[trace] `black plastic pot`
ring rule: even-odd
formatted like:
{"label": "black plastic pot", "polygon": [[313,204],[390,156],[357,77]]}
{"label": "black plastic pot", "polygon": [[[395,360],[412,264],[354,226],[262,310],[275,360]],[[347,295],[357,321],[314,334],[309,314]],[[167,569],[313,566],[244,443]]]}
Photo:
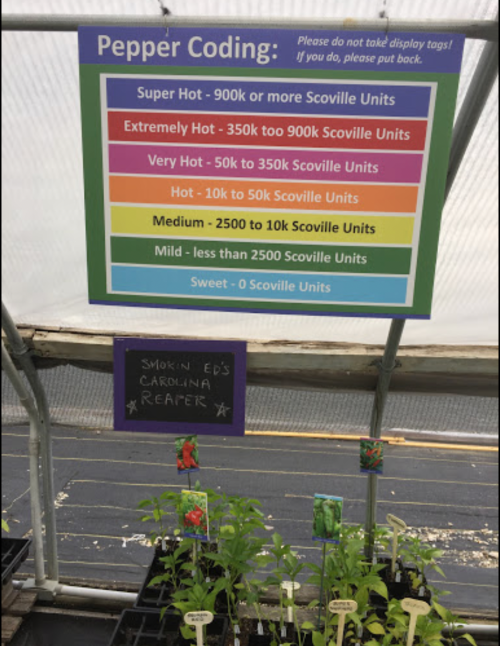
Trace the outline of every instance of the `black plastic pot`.
{"label": "black plastic pot", "polygon": [[[188,646],[191,642],[183,639],[180,630],[182,618],[170,611],[166,611],[163,618],[159,618],[162,611],[146,609],[130,609],[123,611],[108,646]],[[226,639],[228,624],[227,618],[216,615],[212,623],[207,625],[207,646],[224,646]]]}
{"label": "black plastic pot", "polygon": [[8,581],[14,572],[18,569],[21,564],[27,557],[31,543],[31,539],[26,539],[6,538],[2,537],[1,558],[1,570],[2,586]]}
{"label": "black plastic pot", "polygon": [[[264,631],[264,635],[258,635],[258,620],[256,619],[252,621],[252,625],[249,629],[247,646],[270,646],[271,642],[274,638],[268,627],[269,622],[265,620],[262,622]],[[285,624],[286,633],[286,637],[280,637],[279,621],[274,621],[278,631],[278,641],[292,642],[295,634],[293,624]]]}
{"label": "black plastic pot", "polygon": [[134,607],[141,608],[149,608],[154,609],[166,607],[171,603],[171,595],[173,591],[173,587],[165,582],[160,583],[150,588],[149,583],[154,577],[159,576],[165,573],[164,563],[159,560],[170,552],[167,548],[165,552],[157,548],[154,553],[152,561],[149,567],[145,578],[137,597]]}
{"label": "black plastic pot", "polygon": [[[167,545],[167,551],[162,551],[161,547],[157,547],[143,583],[137,597],[134,607],[139,608],[148,608],[155,609],[167,607],[171,604],[174,586],[166,582],[162,582],[150,587],[149,584],[152,579],[165,573],[164,563],[160,559],[172,552],[179,545],[177,544]],[[217,614],[227,614],[228,610],[226,596],[225,592],[221,592],[217,597],[215,609]],[[213,564],[207,560],[208,568],[204,575],[208,573],[213,581],[222,576],[224,573],[221,567]],[[203,559],[203,553],[207,551],[216,549],[216,544],[202,544],[202,551],[198,558]],[[191,552],[185,552],[186,562],[191,558]],[[188,572],[184,569],[182,576],[187,578]]]}

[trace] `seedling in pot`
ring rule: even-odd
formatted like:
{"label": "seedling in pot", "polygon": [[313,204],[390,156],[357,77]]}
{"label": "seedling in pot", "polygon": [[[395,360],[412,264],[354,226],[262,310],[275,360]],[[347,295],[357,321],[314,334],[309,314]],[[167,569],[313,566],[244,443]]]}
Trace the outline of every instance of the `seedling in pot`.
{"label": "seedling in pot", "polygon": [[[433,570],[445,578],[445,574],[436,562],[436,558],[441,557],[444,551],[434,548],[429,545],[425,544],[418,538],[405,538],[403,544],[403,550],[406,551],[410,559],[416,567],[416,571],[408,570],[408,574],[412,584],[412,589],[416,595],[421,596],[425,595],[426,582],[427,578],[426,575],[428,570]],[[444,594],[427,584],[427,588],[435,594]]]}
{"label": "seedling in pot", "polygon": [[237,601],[244,601],[248,595],[246,586],[238,582],[243,576],[253,571],[255,560],[262,551],[267,539],[255,537],[256,529],[266,529],[261,519],[264,515],[256,508],[261,505],[257,500],[233,496],[228,499],[228,516],[224,525],[220,526],[220,545],[217,553],[207,552],[205,557],[221,567],[225,574],[221,581],[226,594],[229,618],[233,629],[234,639],[238,640],[239,629],[237,611]]}
{"label": "seedling in pot", "polygon": [[286,555],[290,553],[291,549],[290,545],[284,543],[280,534],[274,533],[272,536],[273,545],[269,550],[268,563],[273,562],[274,566],[272,572],[262,584],[267,587],[274,584],[278,589],[280,612],[280,633],[281,637],[285,637],[286,633],[285,623],[284,602],[283,592],[284,576],[285,570],[283,566],[283,560]]}
{"label": "seedling in pot", "polygon": [[163,492],[159,498],[155,497],[143,500],[138,504],[137,509],[142,510],[152,508],[139,519],[143,522],[152,521],[158,524],[159,529],[154,529],[149,532],[151,544],[154,546],[160,539],[162,551],[166,551],[166,538],[168,535],[168,528],[164,522],[164,518],[172,513],[171,511],[165,511],[169,508],[173,508],[178,520],[177,527],[173,530],[172,534],[176,537],[181,534],[181,525],[179,523],[179,514],[181,497],[179,493],[169,492]]}
{"label": "seedling in pot", "polygon": [[[215,613],[215,602],[217,595],[221,589],[220,585],[204,582],[206,581],[194,582],[192,578],[187,578],[182,581],[184,588],[177,591],[173,596],[174,602],[171,604],[184,616],[188,613],[208,612],[213,616]],[[184,639],[194,639],[195,635],[193,629],[188,625],[181,625],[180,630]],[[162,617],[165,610],[166,609],[162,609]]]}
{"label": "seedling in pot", "polygon": [[[442,636],[441,640],[451,646],[455,643],[455,634],[458,628],[467,624],[467,622],[461,619],[450,611],[435,601],[433,601],[432,606],[433,608],[442,620],[446,626],[448,635],[446,637]],[[459,637],[466,640],[474,646],[477,646],[475,639],[468,633],[461,633]]]}
{"label": "seedling in pot", "polygon": [[391,599],[388,604],[384,626],[380,623],[372,624],[371,628],[368,626],[368,631],[375,635],[375,638],[366,642],[363,646],[405,646],[404,636],[408,633],[409,619],[409,615],[402,610],[401,605],[401,601],[396,599]]}
{"label": "seedling in pot", "polygon": [[186,553],[191,549],[193,541],[185,540],[175,549],[173,553],[167,555],[159,559],[163,564],[165,570],[164,574],[152,578],[149,582],[148,586],[154,586],[163,583],[173,588],[173,594],[177,591],[181,584],[181,579],[183,571],[192,569],[191,563],[186,562]]}

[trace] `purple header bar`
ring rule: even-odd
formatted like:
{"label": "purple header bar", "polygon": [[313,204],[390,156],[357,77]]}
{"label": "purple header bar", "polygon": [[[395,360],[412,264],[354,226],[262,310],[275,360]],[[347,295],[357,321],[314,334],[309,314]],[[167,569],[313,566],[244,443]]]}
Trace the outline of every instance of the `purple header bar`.
{"label": "purple header bar", "polygon": [[196,28],[169,27],[168,36],[163,28],[88,27],[79,27],[79,55],[81,64],[161,66],[164,74],[166,67],[202,67],[352,71],[459,73],[461,64],[465,36],[453,34],[395,33],[384,34],[380,32],[270,29]]}

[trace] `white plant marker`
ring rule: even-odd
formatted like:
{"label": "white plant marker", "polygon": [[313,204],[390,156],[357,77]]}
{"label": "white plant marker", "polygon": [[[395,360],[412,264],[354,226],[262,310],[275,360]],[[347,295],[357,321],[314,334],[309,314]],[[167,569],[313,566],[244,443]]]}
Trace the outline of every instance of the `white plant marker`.
{"label": "white plant marker", "polygon": [[337,646],[342,646],[343,637],[345,625],[345,615],[356,611],[358,607],[357,602],[353,600],[334,600],[330,602],[328,607],[331,613],[339,615]]}
{"label": "white plant marker", "polygon": [[214,616],[211,612],[207,611],[200,611],[198,612],[189,612],[184,615],[184,619],[187,625],[194,626],[196,631],[197,646],[203,646],[203,625],[209,624],[214,620]]}
{"label": "white plant marker", "polygon": [[413,646],[413,642],[415,633],[415,629],[418,616],[423,615],[427,615],[430,611],[430,606],[425,602],[410,598],[406,598],[401,601],[401,608],[410,614],[410,618],[407,642],[407,646]]}
{"label": "white plant marker", "polygon": [[397,548],[398,536],[399,532],[407,529],[407,526],[405,522],[391,514],[388,514],[386,517],[387,522],[393,529],[393,540],[392,551],[391,572],[394,577],[397,554]]}
{"label": "white plant marker", "polygon": [[[288,599],[292,598],[294,590],[300,589],[300,584],[296,582],[286,581],[281,582],[281,587],[286,591]],[[293,609],[290,605],[287,609],[287,621],[292,624],[293,621]]]}

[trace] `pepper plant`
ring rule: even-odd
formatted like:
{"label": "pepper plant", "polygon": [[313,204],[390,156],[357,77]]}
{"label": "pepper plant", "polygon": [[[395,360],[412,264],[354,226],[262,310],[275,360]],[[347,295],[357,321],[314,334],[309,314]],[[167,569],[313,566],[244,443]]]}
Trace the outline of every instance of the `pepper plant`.
{"label": "pepper plant", "polygon": [[141,516],[140,520],[143,522],[152,521],[157,523],[157,527],[149,532],[151,544],[154,546],[160,539],[162,543],[168,535],[168,527],[164,522],[164,518],[173,512],[166,510],[169,508],[174,508],[177,518],[177,526],[172,532],[173,536],[179,536],[181,533],[182,521],[180,515],[181,494],[174,492],[164,492],[158,497],[153,497],[143,500],[137,505],[137,509],[141,510],[148,509],[147,513]]}
{"label": "pepper plant", "polygon": [[[444,623],[447,630],[447,636],[442,636],[440,640],[452,646],[455,638],[455,634],[459,626],[467,625],[467,622],[461,619],[446,608],[445,608],[437,602],[433,600],[432,607]],[[468,633],[461,633],[459,637],[466,640],[474,646],[477,646],[475,639]]]}
{"label": "pepper plant", "polygon": [[241,581],[243,576],[253,572],[256,559],[266,542],[266,538],[258,538],[255,534],[257,529],[266,529],[262,521],[263,514],[256,508],[261,505],[257,500],[235,496],[227,498],[228,512],[224,525],[220,526],[219,534],[220,542],[218,552],[206,552],[205,557],[221,567],[225,574],[220,585],[226,593],[229,617],[234,635],[236,636],[236,627],[238,623],[237,606],[238,601],[245,601],[248,597],[248,589]]}
{"label": "pepper plant", "polygon": [[164,583],[173,588],[173,595],[179,590],[182,584],[182,574],[186,571],[192,571],[192,564],[186,558],[186,553],[191,549],[194,539],[186,539],[180,543],[174,551],[159,559],[163,563],[165,571],[163,574],[152,578],[148,585],[152,587],[159,584]]}
{"label": "pepper plant", "polygon": [[418,591],[419,588],[424,585],[436,595],[448,594],[426,583],[427,575],[430,570],[434,571],[446,578],[445,574],[435,560],[443,555],[443,551],[424,543],[417,537],[405,537],[402,542],[402,549],[408,556],[410,561],[414,563],[416,571],[409,570],[408,573],[414,592]]}
{"label": "pepper plant", "polygon": [[280,635],[282,635],[284,630],[285,624],[284,599],[282,585],[284,581],[284,574],[286,571],[284,565],[284,559],[291,551],[291,546],[283,543],[283,539],[279,533],[275,532],[272,536],[273,546],[269,548],[269,552],[268,563],[273,563],[273,568],[271,573],[262,584],[267,587],[273,585],[277,586],[279,601],[280,614],[279,617]]}

